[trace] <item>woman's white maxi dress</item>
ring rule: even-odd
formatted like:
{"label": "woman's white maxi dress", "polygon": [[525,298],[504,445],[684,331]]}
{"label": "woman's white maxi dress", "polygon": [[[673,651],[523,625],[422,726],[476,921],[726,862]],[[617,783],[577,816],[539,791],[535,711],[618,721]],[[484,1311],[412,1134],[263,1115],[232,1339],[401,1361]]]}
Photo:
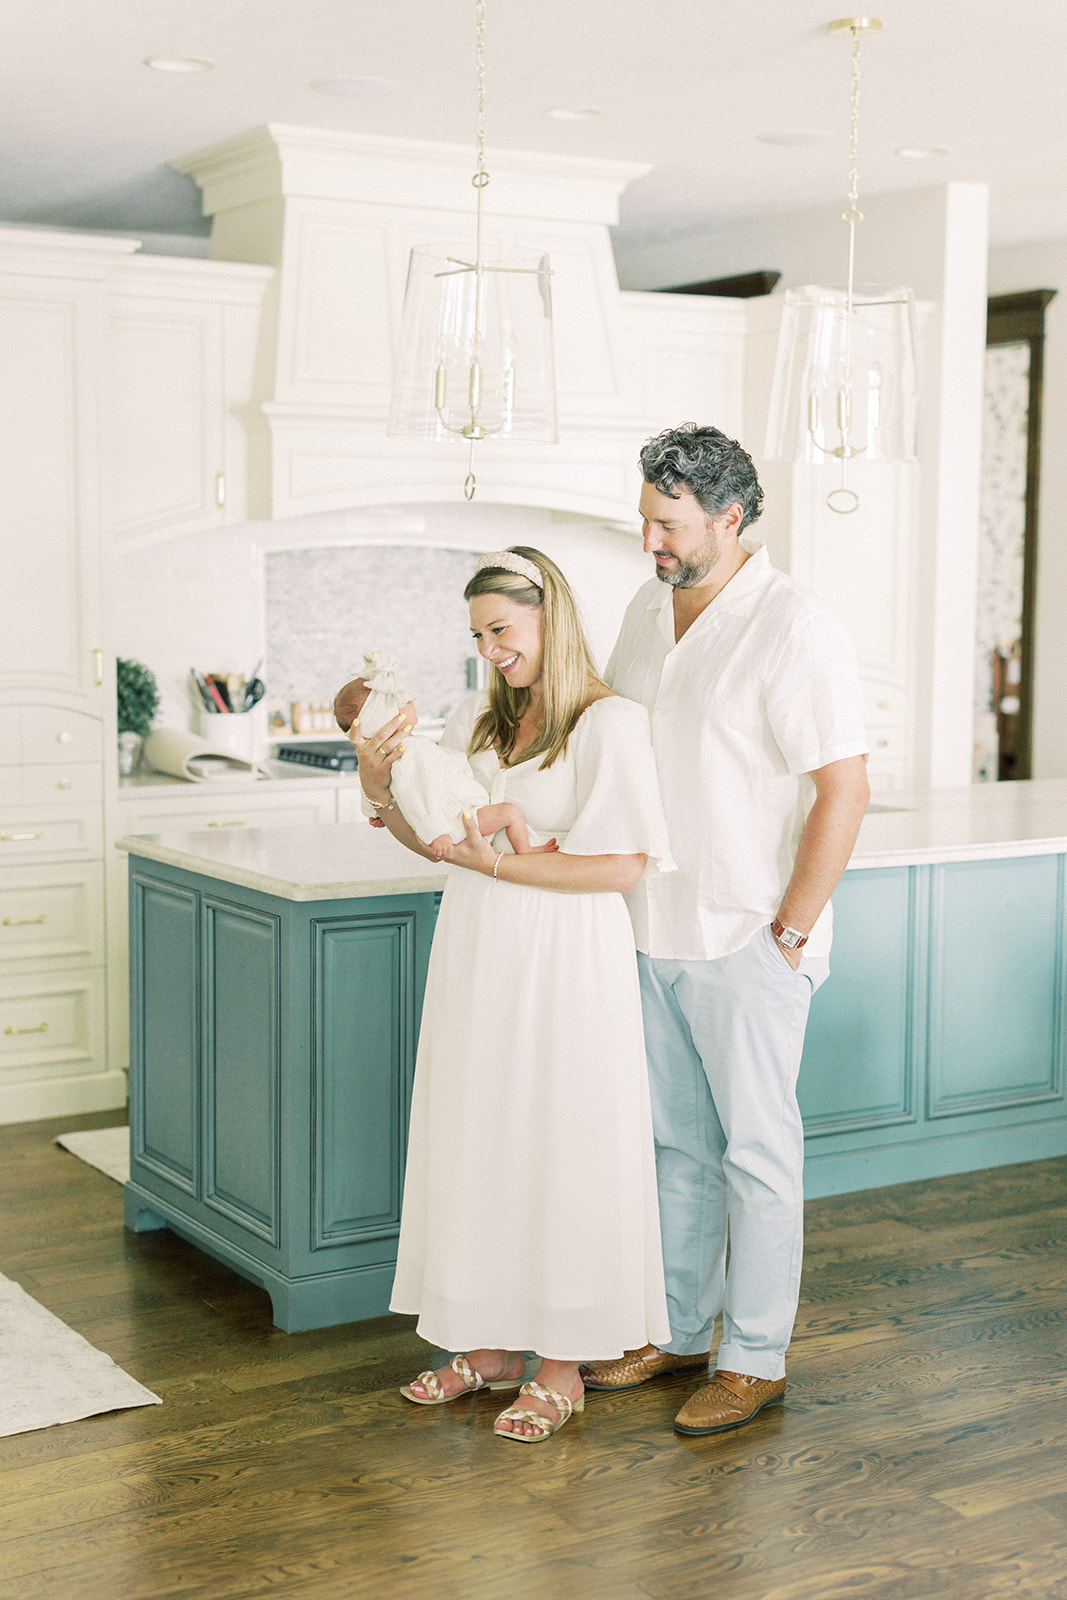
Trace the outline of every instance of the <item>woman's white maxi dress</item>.
{"label": "woman's white maxi dress", "polygon": [[[447,1351],[484,1347],[529,1350],[561,1360],[606,1358],[669,1337],[663,1278],[650,1109],[633,933],[624,898],[618,893],[574,894],[519,886],[455,867],[447,879],[430,958],[413,1094],[401,1232],[391,1309],[419,1315],[419,1334]],[[493,751],[478,753],[471,763],[492,802],[515,801],[535,835],[556,836],[561,850],[584,855],[646,853],[649,871],[672,870],[644,707],[613,696],[591,704],[571,735],[567,756],[541,772],[540,757],[503,769]],[[453,713],[441,742],[465,750],[484,697],[473,696]]]}

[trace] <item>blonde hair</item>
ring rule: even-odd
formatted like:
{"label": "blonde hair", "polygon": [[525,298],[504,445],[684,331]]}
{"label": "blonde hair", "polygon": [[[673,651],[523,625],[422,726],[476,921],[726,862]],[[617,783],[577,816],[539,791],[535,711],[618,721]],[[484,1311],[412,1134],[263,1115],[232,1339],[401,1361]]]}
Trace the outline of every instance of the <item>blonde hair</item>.
{"label": "blonde hair", "polygon": [[[542,611],[541,666],[543,728],[523,753],[523,760],[542,755],[541,771],[566,754],[569,737],[581,715],[603,685],[587,643],[574,597],[561,571],[548,557],[531,547],[513,546],[510,552],[532,562],[543,578],[540,588],[521,575],[493,566],[478,570],[463,591],[466,601],[483,594],[498,593],[517,604]],[[467,754],[494,747],[506,763],[515,749],[521,718],[531,702],[527,688],[512,688],[498,671],[491,674],[488,707],[476,720]]]}

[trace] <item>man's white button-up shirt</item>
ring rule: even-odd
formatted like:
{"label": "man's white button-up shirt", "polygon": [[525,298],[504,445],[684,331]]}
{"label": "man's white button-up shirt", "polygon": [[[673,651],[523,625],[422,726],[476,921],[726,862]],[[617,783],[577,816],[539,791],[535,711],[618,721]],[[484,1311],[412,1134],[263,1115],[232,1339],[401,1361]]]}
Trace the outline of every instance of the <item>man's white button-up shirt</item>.
{"label": "man's white button-up shirt", "polygon": [[[845,627],[820,599],[771,566],[765,546],[743,540],[750,557],[676,643],[671,587],[655,578],[639,590],[627,610],[605,677],[618,693],[647,706],[676,873],[644,881],[630,898],[638,948],[651,956],[682,960],[714,959],[739,950],[778,911],[814,792],[809,773],[840,759],[868,753],[855,649]],[[828,905],[809,936],[805,954],[825,955],[830,947],[833,913]]]}

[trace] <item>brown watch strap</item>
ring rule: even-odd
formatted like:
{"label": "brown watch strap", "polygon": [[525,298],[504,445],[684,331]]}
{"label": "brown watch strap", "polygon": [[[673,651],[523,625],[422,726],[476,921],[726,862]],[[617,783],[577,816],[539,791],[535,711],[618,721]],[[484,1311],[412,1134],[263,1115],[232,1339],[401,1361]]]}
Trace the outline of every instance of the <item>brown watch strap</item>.
{"label": "brown watch strap", "polygon": [[[786,932],[785,926],[776,917],[770,925],[772,933],[776,939],[780,939],[782,934]],[[798,949],[802,948],[808,941],[808,936],[803,936],[786,948]]]}

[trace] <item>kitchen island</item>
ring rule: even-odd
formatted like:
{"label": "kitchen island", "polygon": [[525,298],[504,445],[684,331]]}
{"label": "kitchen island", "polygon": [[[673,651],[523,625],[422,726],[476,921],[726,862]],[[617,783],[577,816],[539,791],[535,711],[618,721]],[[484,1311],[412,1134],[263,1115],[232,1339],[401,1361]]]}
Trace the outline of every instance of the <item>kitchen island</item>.
{"label": "kitchen island", "polygon": [[[169,1226],[268,1289],[278,1325],[289,1331],[382,1314],[387,1307],[398,1226],[408,1107],[423,984],[437,898],[448,870],[410,855],[384,834],[357,823],[127,837],[120,844],[130,855],[131,1001],[131,1179],[126,1189],[126,1223],[134,1228]],[[866,819],[851,864],[836,894],[833,976],[814,999],[799,1085],[806,1130],[807,1192],[814,1196],[1067,1153],[1067,1105],[1064,1098],[1065,870],[1067,863],[1067,782],[1028,782],[881,798]]]}

